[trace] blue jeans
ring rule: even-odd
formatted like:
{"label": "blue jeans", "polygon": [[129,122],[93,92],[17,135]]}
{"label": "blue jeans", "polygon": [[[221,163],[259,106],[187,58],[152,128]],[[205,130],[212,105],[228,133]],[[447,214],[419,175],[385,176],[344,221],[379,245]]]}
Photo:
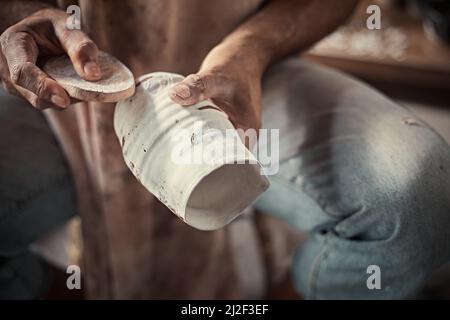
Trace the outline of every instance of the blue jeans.
{"label": "blue jeans", "polygon": [[[256,207],[286,220],[291,225],[310,232],[307,242],[297,250],[293,263],[294,278],[299,291],[308,298],[317,299],[343,298],[372,299],[413,298],[431,271],[450,259],[450,147],[436,132],[405,109],[397,105],[370,87],[332,70],[294,60],[288,60],[270,69],[265,78],[263,127],[280,129],[280,169],[278,174],[270,177],[271,187],[256,203]],[[367,283],[371,264],[379,267],[381,289],[369,289]]]}
{"label": "blue jeans", "polygon": [[[263,127],[280,129],[280,151],[281,161],[279,173],[270,177],[271,187],[255,204],[257,208],[288,221],[292,226],[310,233],[307,243],[298,248],[293,263],[294,278],[299,291],[308,298],[413,298],[430,272],[450,259],[450,149],[447,143],[424,123],[399,106],[372,89],[340,73],[294,59],[290,59],[271,67],[264,78]],[[71,179],[65,160],[42,115],[17,99],[0,94],[0,223],[0,256],[13,258],[40,235],[69,219],[76,211],[76,201]],[[369,289],[367,267],[377,265],[380,269],[381,289]]]}
{"label": "blue jeans", "polygon": [[46,288],[48,276],[45,266],[40,258],[29,250],[29,245],[40,237],[67,221],[76,214],[76,196],[68,166],[58,144],[42,114],[20,99],[9,95],[0,89],[0,299],[28,299],[35,298]]}

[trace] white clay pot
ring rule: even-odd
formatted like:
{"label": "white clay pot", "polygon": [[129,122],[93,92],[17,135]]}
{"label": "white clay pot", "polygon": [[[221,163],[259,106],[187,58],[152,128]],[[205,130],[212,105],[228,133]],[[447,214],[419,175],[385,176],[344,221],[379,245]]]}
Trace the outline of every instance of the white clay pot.
{"label": "white clay pot", "polygon": [[[169,96],[169,91],[172,86],[183,79],[182,75],[158,72],[145,75],[138,79],[135,95],[116,104],[114,119],[114,125],[116,133],[122,146],[124,158],[131,171],[144,186],[173,212],[191,226],[201,230],[213,230],[223,227],[235,218],[269,187],[269,182],[262,172],[261,166],[253,155],[242,143],[227,115],[211,102],[207,100],[190,107],[184,107],[172,101]],[[206,152],[205,150],[220,150],[224,152]]]}

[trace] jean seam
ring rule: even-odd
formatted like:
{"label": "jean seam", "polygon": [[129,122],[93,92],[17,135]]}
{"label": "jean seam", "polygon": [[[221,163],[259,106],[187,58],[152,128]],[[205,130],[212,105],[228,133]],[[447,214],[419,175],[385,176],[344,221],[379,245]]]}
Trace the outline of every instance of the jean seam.
{"label": "jean seam", "polygon": [[323,262],[327,259],[328,255],[327,248],[328,240],[325,236],[324,239],[323,245],[319,252],[314,259],[309,282],[308,287],[308,299],[317,299],[317,291],[318,279],[321,266]]}

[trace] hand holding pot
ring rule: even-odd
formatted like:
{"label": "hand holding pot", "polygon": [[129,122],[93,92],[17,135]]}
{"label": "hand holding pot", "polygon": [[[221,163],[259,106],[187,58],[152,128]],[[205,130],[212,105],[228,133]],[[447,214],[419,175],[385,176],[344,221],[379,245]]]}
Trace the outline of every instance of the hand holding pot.
{"label": "hand holding pot", "polygon": [[257,61],[253,61],[244,51],[234,45],[224,44],[216,47],[207,55],[198,73],[189,75],[181,82],[174,86],[171,92],[171,97],[173,101],[184,106],[190,106],[203,100],[210,99],[219,107],[226,112],[234,126],[240,129],[246,130],[250,128],[258,130],[261,125],[261,80],[263,71]]}

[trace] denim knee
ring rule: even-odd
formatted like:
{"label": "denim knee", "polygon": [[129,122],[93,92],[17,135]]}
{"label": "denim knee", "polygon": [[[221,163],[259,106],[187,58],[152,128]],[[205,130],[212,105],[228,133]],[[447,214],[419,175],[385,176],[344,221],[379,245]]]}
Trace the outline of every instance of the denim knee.
{"label": "denim knee", "polygon": [[[304,246],[298,249],[293,266],[294,279],[300,292],[309,298],[388,299],[414,298],[431,272],[450,259],[450,177],[449,172],[450,149],[446,143],[430,131],[427,145],[412,141],[409,146],[410,150],[407,155],[398,155],[395,172],[390,170],[389,166],[375,166],[372,172],[379,171],[380,175],[373,175],[369,185],[371,186],[358,201],[360,205],[356,211],[343,213],[339,218],[317,226]],[[368,282],[370,276],[369,269],[372,265],[380,270],[380,288],[371,288]]]}

